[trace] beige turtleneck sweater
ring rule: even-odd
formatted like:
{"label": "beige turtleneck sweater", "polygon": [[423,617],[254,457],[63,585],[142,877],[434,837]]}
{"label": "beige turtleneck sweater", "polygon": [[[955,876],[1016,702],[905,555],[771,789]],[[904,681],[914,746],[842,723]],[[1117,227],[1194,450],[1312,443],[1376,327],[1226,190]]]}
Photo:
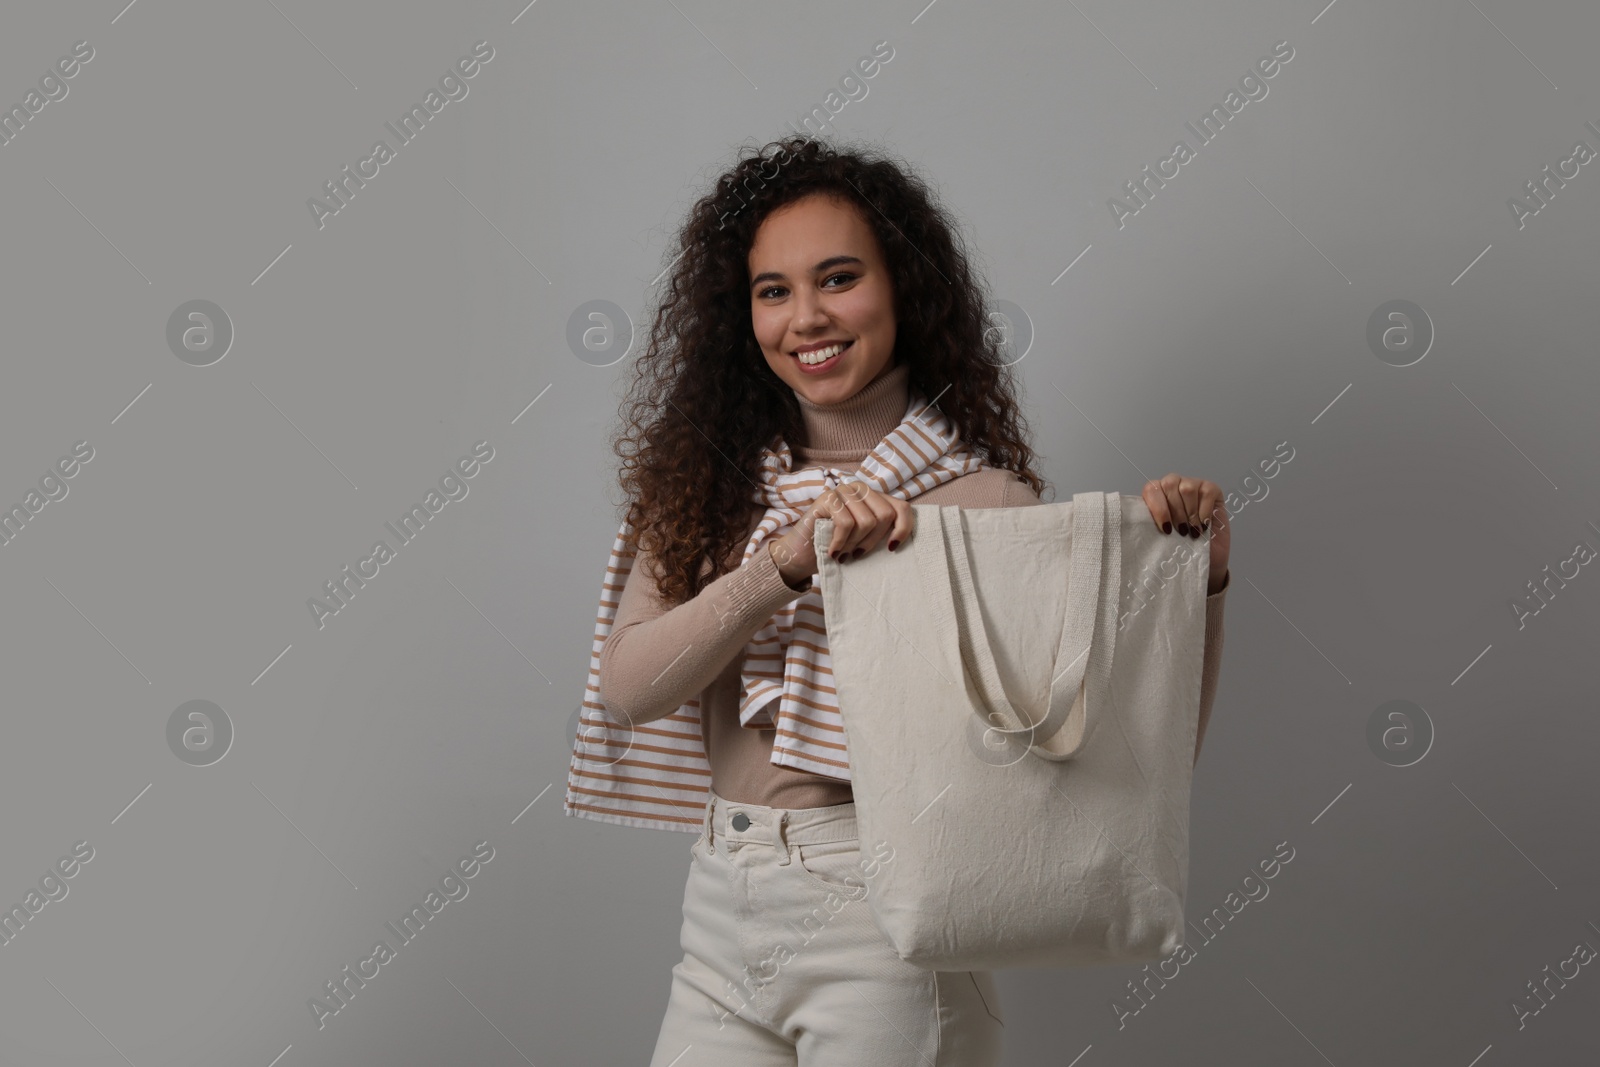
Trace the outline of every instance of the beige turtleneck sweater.
{"label": "beige turtleneck sweater", "polygon": [[[744,546],[764,513],[754,508],[749,527],[729,558],[730,570],[688,601],[671,607],[656,596],[654,559],[641,549],[625,583],[614,622],[600,655],[598,689],[611,714],[639,725],[667,716],[696,695],[700,695],[702,732],[715,792],[730,801],[786,808],[810,808],[850,802],[853,798],[850,783],[770,763],[774,729],[743,727],[738,717],[743,649],[779,607],[805,593],[786,584],[768,552],[759,550],[740,566]],[[838,404],[819,405],[796,393],[804,418],[807,446],[792,446],[797,468],[827,466],[854,472],[867,455],[902,420],[909,397],[909,366],[893,363],[853,396]],[[980,508],[1038,505],[1041,499],[1011,472],[992,468],[960,476],[914,497],[913,503]],[[1220,590],[1207,597],[1201,700],[1195,754],[1197,760],[1216,690],[1223,642],[1223,613],[1231,573]]]}

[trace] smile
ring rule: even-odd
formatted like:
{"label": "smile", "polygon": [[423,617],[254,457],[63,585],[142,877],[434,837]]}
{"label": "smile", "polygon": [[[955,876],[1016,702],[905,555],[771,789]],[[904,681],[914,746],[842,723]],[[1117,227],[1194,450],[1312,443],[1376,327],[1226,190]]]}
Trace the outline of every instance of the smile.
{"label": "smile", "polygon": [[796,356],[803,370],[808,373],[818,373],[831,369],[838,361],[842,354],[853,345],[853,341],[842,344],[836,344],[813,351],[801,353]]}

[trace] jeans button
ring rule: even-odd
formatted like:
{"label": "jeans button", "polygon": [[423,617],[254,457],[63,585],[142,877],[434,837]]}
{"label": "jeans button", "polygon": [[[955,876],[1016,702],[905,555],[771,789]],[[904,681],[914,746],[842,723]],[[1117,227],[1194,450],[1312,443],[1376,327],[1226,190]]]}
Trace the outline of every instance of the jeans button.
{"label": "jeans button", "polygon": [[750,825],[750,820],[744,813],[740,812],[733,816],[731,823],[734,829],[741,832],[747,829]]}

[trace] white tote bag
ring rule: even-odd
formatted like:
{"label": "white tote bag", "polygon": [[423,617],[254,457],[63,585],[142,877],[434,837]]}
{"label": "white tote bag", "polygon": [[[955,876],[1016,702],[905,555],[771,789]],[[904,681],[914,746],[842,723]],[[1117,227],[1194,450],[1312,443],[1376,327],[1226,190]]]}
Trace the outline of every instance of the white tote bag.
{"label": "white tote bag", "polygon": [[935,971],[1139,962],[1167,956],[1183,945],[1191,775],[1201,690],[1208,552],[1183,552],[1177,537],[1156,530],[1142,498],[1087,491],[1067,502],[1015,508],[964,509],[951,505],[912,505],[916,525],[905,547],[840,564],[827,556],[833,521],[819,518],[814,530],[829,647],[863,849],[893,849],[870,883],[868,899],[876,923],[902,959]]}

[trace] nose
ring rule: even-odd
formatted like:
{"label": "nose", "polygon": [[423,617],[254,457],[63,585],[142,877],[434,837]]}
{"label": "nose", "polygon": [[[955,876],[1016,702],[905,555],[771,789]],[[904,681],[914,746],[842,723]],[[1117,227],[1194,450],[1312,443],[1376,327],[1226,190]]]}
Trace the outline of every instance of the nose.
{"label": "nose", "polygon": [[827,318],[817,294],[810,292],[802,292],[795,295],[793,329],[798,333],[810,332],[826,324]]}

